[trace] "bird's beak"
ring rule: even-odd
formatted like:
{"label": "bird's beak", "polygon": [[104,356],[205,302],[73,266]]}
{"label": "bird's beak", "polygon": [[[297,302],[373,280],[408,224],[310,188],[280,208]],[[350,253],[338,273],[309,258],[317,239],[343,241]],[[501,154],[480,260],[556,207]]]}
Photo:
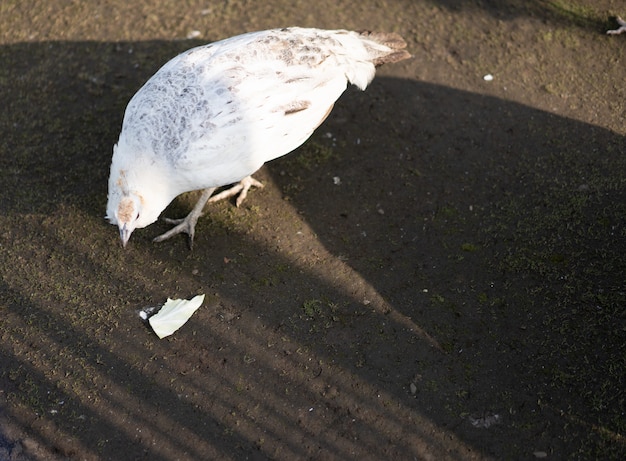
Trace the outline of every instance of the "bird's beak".
{"label": "bird's beak", "polygon": [[126,223],[121,227],[120,228],[120,239],[121,237],[123,247],[125,248],[128,241],[130,237],[132,232],[128,227],[127,223]]}

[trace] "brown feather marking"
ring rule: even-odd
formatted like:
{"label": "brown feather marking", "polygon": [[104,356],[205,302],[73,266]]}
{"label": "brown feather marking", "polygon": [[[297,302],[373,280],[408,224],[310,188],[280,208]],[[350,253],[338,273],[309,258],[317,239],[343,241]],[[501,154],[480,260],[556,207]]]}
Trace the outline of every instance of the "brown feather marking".
{"label": "brown feather marking", "polygon": [[405,50],[400,50],[381,57],[376,58],[373,62],[376,67],[386,64],[398,62],[413,57],[410,53]]}
{"label": "brown feather marking", "polygon": [[135,210],[134,209],[134,203],[132,199],[128,197],[123,197],[120,201],[118,208],[118,221],[123,223],[127,222],[131,222],[134,217]]}
{"label": "brown feather marking", "polygon": [[364,31],[360,31],[359,34],[365,38],[369,39],[373,41],[386,46],[394,50],[398,50],[406,48],[407,44],[406,42],[399,34],[391,32],[391,33],[380,32]]}
{"label": "brown feather marking", "polygon": [[389,33],[365,31],[360,31],[360,35],[364,38],[386,46],[392,50],[387,53],[384,53],[378,50],[369,49],[371,55],[372,61],[376,67],[389,63],[394,63],[405,59],[412,58],[411,54],[404,49],[407,45],[406,41],[397,33]]}
{"label": "brown feather marking", "polygon": [[288,115],[303,111],[304,110],[308,109],[311,105],[310,101],[296,101],[288,105],[284,110],[284,115]]}

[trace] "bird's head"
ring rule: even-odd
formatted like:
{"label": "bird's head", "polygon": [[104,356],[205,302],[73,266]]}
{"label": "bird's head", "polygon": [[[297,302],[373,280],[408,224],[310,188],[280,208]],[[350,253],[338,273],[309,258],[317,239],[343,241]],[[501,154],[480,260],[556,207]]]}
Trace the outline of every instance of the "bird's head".
{"label": "bird's head", "polygon": [[125,164],[125,158],[122,151],[115,146],[109,181],[109,188],[106,218],[110,223],[118,226],[123,246],[125,247],[133,231],[138,228],[144,228],[157,220],[160,214],[173,198],[156,170],[149,167],[140,162]]}
{"label": "bird's head", "polygon": [[133,231],[138,228],[143,228],[151,224],[157,220],[164,206],[157,208],[152,207],[146,202],[142,196],[132,193],[125,194],[110,194],[107,210],[107,218],[111,224],[116,224],[119,229],[122,245],[125,247]]}
{"label": "bird's head", "polygon": [[133,231],[138,227],[145,227],[145,225],[141,225],[142,209],[141,198],[133,194],[128,194],[119,198],[119,200],[112,204],[113,209],[108,211],[108,219],[113,224],[117,224],[119,229],[122,245],[125,247]]}

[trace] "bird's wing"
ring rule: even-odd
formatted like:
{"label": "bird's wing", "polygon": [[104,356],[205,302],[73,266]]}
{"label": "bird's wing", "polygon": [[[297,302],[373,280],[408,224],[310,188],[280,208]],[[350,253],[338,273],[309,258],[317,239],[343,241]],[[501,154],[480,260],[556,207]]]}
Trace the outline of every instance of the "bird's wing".
{"label": "bird's wing", "polygon": [[138,146],[148,144],[155,157],[161,160],[166,159],[186,181],[195,180],[197,188],[218,186],[237,181],[253,173],[265,162],[288,153],[305,141],[326,116],[347,85],[346,71],[343,67],[347,50],[328,34],[320,35],[308,30],[301,34],[278,30],[247,34],[191,50],[176,57],[155,74],[129,103],[123,124]]}

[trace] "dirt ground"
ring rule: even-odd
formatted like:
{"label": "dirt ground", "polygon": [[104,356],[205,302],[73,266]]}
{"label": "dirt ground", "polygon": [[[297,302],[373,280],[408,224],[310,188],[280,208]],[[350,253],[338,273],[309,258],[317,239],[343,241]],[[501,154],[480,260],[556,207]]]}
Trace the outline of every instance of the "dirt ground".
{"label": "dirt ground", "polygon": [[[19,1],[0,2],[0,460],[340,460],[437,460],[626,459],[626,144],[625,35],[606,36],[626,7],[622,0],[413,0],[317,1]],[[182,235],[157,245],[150,240],[168,228],[162,221],[134,233],[128,248],[122,249],[116,228],[104,220],[110,158],[128,100],[163,63],[184,49],[248,31],[291,25],[393,31],[405,36],[414,59],[383,68],[365,93],[351,88],[339,99],[331,116],[300,149],[263,167],[256,175],[267,187],[252,192],[240,209],[228,201],[210,206],[198,225],[193,252]],[[207,300],[185,326],[162,341],[138,317],[139,309],[204,293]],[[194,195],[178,198],[163,215],[177,217],[188,212]]]}

